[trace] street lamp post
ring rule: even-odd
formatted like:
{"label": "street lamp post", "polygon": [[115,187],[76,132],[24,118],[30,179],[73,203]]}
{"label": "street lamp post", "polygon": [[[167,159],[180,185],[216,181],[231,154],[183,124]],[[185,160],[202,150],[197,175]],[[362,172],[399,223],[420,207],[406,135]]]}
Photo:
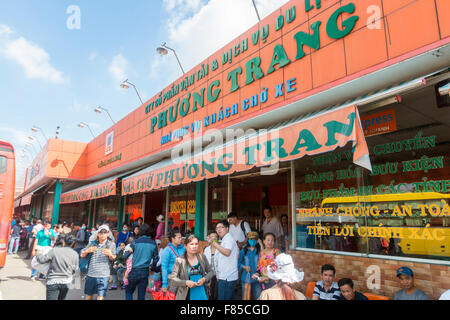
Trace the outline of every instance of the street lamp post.
{"label": "street lamp post", "polygon": [[99,107],[94,109],[94,113],[95,112],[99,114],[101,114],[103,110],[104,111],[108,114],[108,115],[113,123],[114,125],[115,123],[115,122],[112,118],[108,110],[107,109],[100,106]]}
{"label": "street lamp post", "polygon": [[83,122],[80,122],[77,126],[81,128],[87,127],[90,131],[93,137],[95,138],[95,136],[92,130],[89,125]]}
{"label": "street lamp post", "polygon": [[42,149],[42,145],[40,143],[38,139],[33,136],[29,136],[28,139],[30,139],[32,141],[37,141],[39,145],[40,149]]}
{"label": "street lamp post", "polygon": [[26,142],[24,151],[28,151],[30,156],[33,158],[35,157],[32,152],[32,149],[28,147],[31,145],[27,143]]}
{"label": "street lamp post", "polygon": [[256,13],[259,20],[260,22],[261,20],[261,19],[257,8],[255,2],[255,0],[252,0],[254,8],[255,8]]}
{"label": "street lamp post", "polygon": [[120,86],[125,89],[128,89],[130,84],[132,86],[133,86],[141,102],[141,104],[144,104],[141,98],[135,85],[132,83],[127,79],[126,80],[122,82]]}
{"label": "street lamp post", "polygon": [[41,128],[36,126],[34,126],[30,129],[34,132],[36,132],[40,131],[44,137],[46,142],[48,140],[46,136]]}
{"label": "street lamp post", "polygon": [[166,50],[171,50],[174,54],[183,73],[184,75],[185,73],[185,72],[183,68],[177,55],[175,50],[165,45],[167,44],[165,43],[160,46],[162,47],[158,47],[157,50],[158,53],[163,56],[168,54],[168,51]]}
{"label": "street lamp post", "polygon": [[34,146],[31,142],[28,142],[24,145],[29,146],[31,146],[32,147],[34,152],[37,154],[38,154],[38,153]]}

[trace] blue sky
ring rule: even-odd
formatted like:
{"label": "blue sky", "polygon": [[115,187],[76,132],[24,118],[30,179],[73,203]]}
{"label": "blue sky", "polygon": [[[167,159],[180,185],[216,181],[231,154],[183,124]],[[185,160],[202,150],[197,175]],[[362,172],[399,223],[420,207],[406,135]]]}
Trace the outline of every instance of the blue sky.
{"label": "blue sky", "polygon": [[[156,53],[156,47],[165,42],[176,50],[185,70],[190,69],[224,45],[258,22],[251,0],[137,0],[129,1],[107,0],[17,0],[13,1],[0,1],[0,139],[12,142],[17,152],[17,185],[23,185],[24,169],[32,163],[30,157],[20,158],[29,135],[33,134],[43,146],[45,137],[40,133],[34,133],[30,130],[33,125],[41,127],[47,137],[54,137],[57,125],[61,127],[59,138],[69,140],[88,142],[93,137],[87,128],[78,128],[77,124],[82,121],[88,123],[97,136],[112,124],[107,115],[94,113],[93,109],[100,105],[108,109],[114,120],[118,121],[140,105],[139,99],[132,88],[125,90],[118,85],[127,78],[135,84],[145,102],[182,74],[173,55],[162,57]],[[288,1],[287,0],[256,0],[262,18]],[[73,4],[80,9],[80,29],[69,30],[67,20],[74,16],[66,11]],[[39,150],[39,145],[36,141],[31,149],[31,159]]]}

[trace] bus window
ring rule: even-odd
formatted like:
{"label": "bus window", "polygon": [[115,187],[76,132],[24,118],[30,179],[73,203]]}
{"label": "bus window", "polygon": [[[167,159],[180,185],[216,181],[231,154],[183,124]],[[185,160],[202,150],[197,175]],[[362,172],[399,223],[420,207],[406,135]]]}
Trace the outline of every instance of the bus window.
{"label": "bus window", "polygon": [[7,161],[6,157],[2,156],[0,156],[0,174],[2,174],[6,172],[7,168]]}

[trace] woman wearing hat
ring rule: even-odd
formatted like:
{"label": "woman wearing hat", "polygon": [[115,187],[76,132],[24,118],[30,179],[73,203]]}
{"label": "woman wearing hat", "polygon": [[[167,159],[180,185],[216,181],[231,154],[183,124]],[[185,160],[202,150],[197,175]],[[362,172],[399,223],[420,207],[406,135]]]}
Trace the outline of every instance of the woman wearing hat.
{"label": "woman wearing hat", "polygon": [[162,215],[158,215],[156,219],[159,223],[157,227],[156,236],[155,235],[155,240],[157,240],[161,241],[161,240],[164,235],[165,224],[164,219],[164,215],[160,214]]}
{"label": "woman wearing hat", "polygon": [[299,272],[295,267],[291,256],[286,254],[279,254],[274,263],[267,268],[268,272],[268,277],[276,282],[276,285],[269,289],[263,291],[258,300],[306,300],[305,296],[300,292],[292,288],[289,284],[301,282],[304,276],[304,272]]}
{"label": "woman wearing hat", "polygon": [[258,243],[259,236],[257,232],[252,231],[247,234],[248,240],[247,244],[240,252],[238,264],[239,271],[243,270],[242,271],[241,279],[242,291],[242,296],[244,300],[250,300],[250,296],[253,295],[254,300],[258,299],[260,294],[262,290],[261,285],[258,280],[252,278],[252,274],[254,274],[257,272],[259,256],[261,249]]}

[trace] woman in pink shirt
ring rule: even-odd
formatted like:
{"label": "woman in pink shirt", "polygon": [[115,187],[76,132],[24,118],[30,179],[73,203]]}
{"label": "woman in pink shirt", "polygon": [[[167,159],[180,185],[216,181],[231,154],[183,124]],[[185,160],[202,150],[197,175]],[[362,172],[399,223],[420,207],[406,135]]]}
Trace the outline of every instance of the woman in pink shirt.
{"label": "woman in pink shirt", "polygon": [[162,214],[157,217],[157,220],[159,223],[157,228],[155,240],[160,240],[160,242],[163,236],[164,236],[165,224],[164,220],[164,216]]}

